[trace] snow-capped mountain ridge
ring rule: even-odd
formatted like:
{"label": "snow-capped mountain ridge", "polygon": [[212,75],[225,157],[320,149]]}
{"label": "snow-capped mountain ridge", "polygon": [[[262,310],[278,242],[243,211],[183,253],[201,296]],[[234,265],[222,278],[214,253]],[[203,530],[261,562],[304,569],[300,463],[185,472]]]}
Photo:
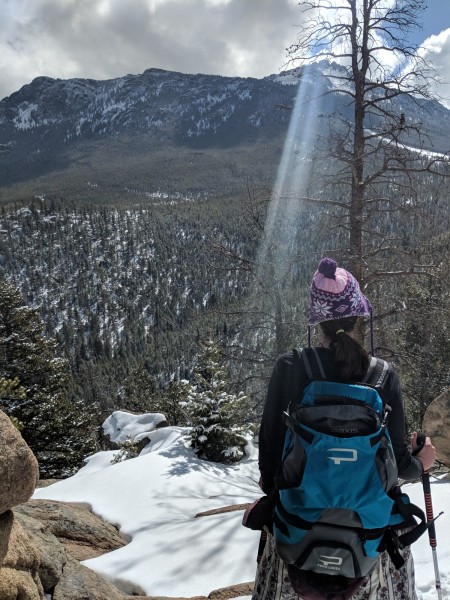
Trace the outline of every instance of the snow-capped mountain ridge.
{"label": "snow-capped mountain ridge", "polygon": [[[18,131],[33,129],[44,131],[50,125],[61,130],[64,142],[75,137],[116,132],[121,128],[140,129],[148,132],[172,125],[179,136],[203,135],[208,129],[217,131],[233,114],[241,112],[242,121],[251,127],[255,127],[255,114],[264,112],[264,99],[268,92],[276,99],[280,92],[277,83],[269,80],[246,79],[172,73],[156,69],[148,69],[141,75],[131,75],[107,81],[96,81],[85,79],[64,80],[39,77],[0,103],[0,122],[10,135]],[[246,104],[254,104],[253,110],[247,110]]]}
{"label": "snow-capped mountain ridge", "polygon": [[[317,64],[304,69],[297,68],[261,79],[178,73],[151,68],[138,75],[131,75],[104,81],[77,78],[68,80],[39,77],[0,102],[0,187],[21,181],[29,181],[55,171],[73,176],[79,182],[80,178],[93,179],[93,172],[80,169],[80,159],[85,167],[95,163],[106,180],[117,177],[125,159],[132,157],[132,169],[143,153],[142,164],[153,164],[155,152],[164,152],[164,164],[171,161],[173,153],[177,154],[181,170],[187,165],[185,149],[213,148],[219,151],[234,149],[235,164],[244,169],[251,175],[259,170],[272,176],[278,162],[292,112],[285,108],[294,106],[299,80],[306,104],[326,91],[319,105],[324,116],[338,110],[344,118],[350,118],[352,109],[348,96],[340,94],[333,77],[342,68],[337,65]],[[447,151],[447,141],[450,137],[450,112],[438,103],[427,103],[425,108],[403,97],[392,101],[394,109],[405,113],[407,118],[415,123],[421,121],[430,136],[430,150]],[[237,155],[244,145],[251,160],[249,164]],[[121,157],[113,165],[114,157],[98,147],[105,143],[113,155]],[[211,166],[199,161],[198,168],[203,171],[211,170]],[[190,180],[183,192],[199,188]],[[143,179],[140,172],[130,184],[134,185]],[[306,109],[297,117],[307,120]],[[158,174],[168,167],[158,164]],[[326,118],[320,125],[326,134]],[[228,171],[233,168],[232,162],[225,167]],[[218,155],[217,160],[224,165],[223,159]],[[223,182],[218,180],[218,188],[223,187]]]}

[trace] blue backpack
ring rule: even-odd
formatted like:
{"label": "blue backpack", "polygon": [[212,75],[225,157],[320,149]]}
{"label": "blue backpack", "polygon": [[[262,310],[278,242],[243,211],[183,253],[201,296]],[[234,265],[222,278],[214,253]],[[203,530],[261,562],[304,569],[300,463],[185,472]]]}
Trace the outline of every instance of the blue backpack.
{"label": "blue backpack", "polygon": [[[284,417],[287,428],[281,470],[277,479],[278,497],[274,511],[273,528],[276,547],[281,558],[288,566],[289,577],[295,590],[309,598],[349,598],[374,569],[381,551],[388,550],[397,569],[403,564],[401,548],[415,541],[426,529],[426,520],[422,511],[410,503],[408,497],[400,492],[396,462],[387,426],[389,407],[384,404],[381,393],[390,369],[387,362],[372,357],[364,382],[352,384],[327,380],[319,355],[314,348],[293,351],[297,361],[302,361],[310,382],[304,389],[300,399],[291,403]],[[395,529],[403,524],[413,525],[412,530],[398,537]],[[413,517],[418,517],[421,523],[417,524]]]}

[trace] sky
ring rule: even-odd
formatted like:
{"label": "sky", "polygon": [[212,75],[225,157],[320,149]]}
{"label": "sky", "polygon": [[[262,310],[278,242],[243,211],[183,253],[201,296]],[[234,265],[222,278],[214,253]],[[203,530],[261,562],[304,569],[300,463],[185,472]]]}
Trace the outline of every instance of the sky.
{"label": "sky", "polygon": [[[129,543],[122,548],[83,563],[112,581],[126,593],[137,593],[155,596],[188,597],[208,594],[216,589],[254,580],[259,533],[245,528],[241,525],[243,510],[196,518],[197,513],[226,506],[252,502],[261,495],[258,484],[257,448],[249,441],[246,458],[233,466],[199,460],[186,441],[187,428],[171,427],[152,430],[162,415],[135,416],[117,410],[105,423],[104,428],[114,441],[125,435],[141,438],[149,431],[151,440],[138,457],[115,464],[110,463],[117,451],[100,452],[87,459],[86,464],[76,475],[47,487],[37,489],[33,497],[89,504],[95,513],[117,526]],[[437,553],[443,598],[450,597],[450,515],[449,506],[450,482],[433,480],[431,487],[434,515],[446,511],[436,522]],[[415,565],[418,600],[436,600],[436,593],[432,553],[426,533],[412,547]],[[420,482],[402,486],[413,502],[424,508],[423,491]]]}
{"label": "sky", "polygon": [[[302,17],[298,0],[0,0],[0,100],[39,75],[65,79],[74,77],[106,79],[141,73],[148,68],[158,68],[189,73],[202,73],[235,76],[261,77],[281,71],[286,63],[286,48],[295,41]],[[428,39],[431,46],[429,56],[436,65],[439,74],[450,82],[450,0],[429,0],[421,29],[415,32],[414,41],[421,43]],[[450,101],[450,85],[445,85],[438,92]]]}

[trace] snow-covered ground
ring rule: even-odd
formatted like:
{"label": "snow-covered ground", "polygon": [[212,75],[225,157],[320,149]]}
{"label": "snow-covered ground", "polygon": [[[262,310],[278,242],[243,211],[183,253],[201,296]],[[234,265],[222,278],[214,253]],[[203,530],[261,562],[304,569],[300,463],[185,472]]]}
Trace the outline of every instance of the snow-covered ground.
{"label": "snow-covered ground", "polygon": [[[242,510],[195,518],[197,513],[220,507],[252,501],[260,495],[258,486],[257,449],[251,442],[248,447],[248,457],[235,465],[224,465],[198,460],[188,445],[185,437],[187,429],[169,427],[152,431],[151,440],[138,457],[111,465],[115,451],[100,452],[87,459],[86,465],[73,477],[36,491],[34,497],[89,504],[94,512],[119,528],[123,536],[130,541],[127,546],[94,559],[86,560],[84,564],[110,579],[125,592],[162,596],[185,596],[208,595],[213,589],[254,580],[259,534],[241,526]],[[432,494],[435,513],[446,510],[436,523],[438,544],[437,551],[441,576],[443,598],[450,598],[450,483],[433,481]],[[431,549],[426,535],[413,545],[419,600],[437,599]],[[413,501],[423,507],[422,485],[417,483],[403,486]],[[124,422],[116,413],[115,424],[121,429],[126,425],[130,434],[130,423]]]}

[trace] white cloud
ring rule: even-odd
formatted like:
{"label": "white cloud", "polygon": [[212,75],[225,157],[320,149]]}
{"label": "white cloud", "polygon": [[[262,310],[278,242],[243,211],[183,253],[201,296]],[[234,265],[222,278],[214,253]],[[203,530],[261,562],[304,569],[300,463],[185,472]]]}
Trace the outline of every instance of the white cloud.
{"label": "white cloud", "polygon": [[294,39],[299,19],[297,0],[127,0],[0,0],[0,99],[40,75],[65,78],[74,77],[110,78],[140,72],[151,67],[156,67],[187,72],[200,72],[226,75],[261,76],[276,72],[283,66],[286,46]]}
{"label": "white cloud", "polygon": [[421,53],[424,58],[434,66],[437,75],[440,80],[438,84],[434,86],[434,90],[442,99],[444,105],[450,108],[450,27],[437,35],[434,35],[425,40],[421,48]]}
{"label": "white cloud", "polygon": [[[281,70],[286,62],[286,48],[296,40],[304,14],[297,0],[126,0],[13,0],[0,0],[0,99],[13,92],[39,75],[64,78],[81,77],[104,79],[123,76],[128,73],[139,73],[151,67],[187,72],[261,77]],[[438,74],[446,81],[450,81],[450,30],[429,38],[425,44],[427,58],[436,66]],[[450,102],[450,85],[441,84],[437,91]],[[387,66],[393,66],[386,55],[381,61]]]}

